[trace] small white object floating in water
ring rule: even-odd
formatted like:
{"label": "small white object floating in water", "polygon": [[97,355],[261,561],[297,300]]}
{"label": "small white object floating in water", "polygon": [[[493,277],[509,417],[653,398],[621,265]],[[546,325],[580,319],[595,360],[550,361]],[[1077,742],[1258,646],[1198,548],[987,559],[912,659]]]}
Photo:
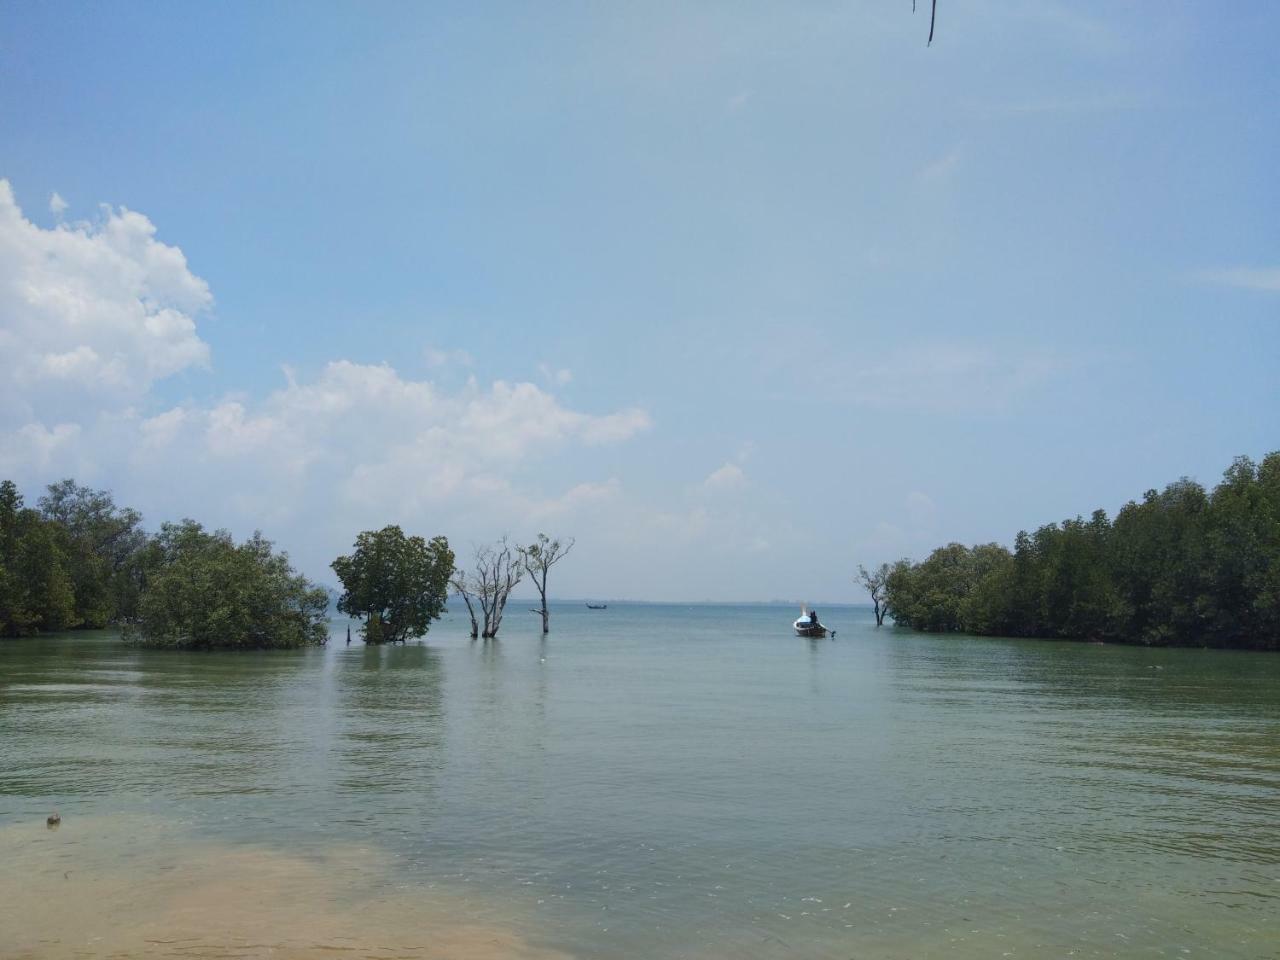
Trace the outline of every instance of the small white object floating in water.
{"label": "small white object floating in water", "polygon": [[[803,604],[801,610],[801,616],[792,623],[797,636],[813,638],[822,638],[827,636],[829,630],[819,622],[816,611],[807,609]],[[830,631],[833,638],[836,632]]]}

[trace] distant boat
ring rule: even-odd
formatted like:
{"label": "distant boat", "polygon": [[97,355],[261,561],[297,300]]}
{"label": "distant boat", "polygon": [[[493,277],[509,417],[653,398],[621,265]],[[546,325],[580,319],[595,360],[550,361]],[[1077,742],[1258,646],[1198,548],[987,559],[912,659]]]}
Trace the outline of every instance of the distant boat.
{"label": "distant boat", "polygon": [[[818,621],[816,610],[808,610],[802,604],[801,611],[801,616],[793,622],[793,627],[797,636],[812,638],[825,638],[828,634],[828,629]],[[835,635],[833,630],[830,635]]]}
{"label": "distant boat", "polygon": [[607,604],[603,604],[595,605],[587,602],[586,606],[588,609],[597,610],[602,610],[607,609]]}

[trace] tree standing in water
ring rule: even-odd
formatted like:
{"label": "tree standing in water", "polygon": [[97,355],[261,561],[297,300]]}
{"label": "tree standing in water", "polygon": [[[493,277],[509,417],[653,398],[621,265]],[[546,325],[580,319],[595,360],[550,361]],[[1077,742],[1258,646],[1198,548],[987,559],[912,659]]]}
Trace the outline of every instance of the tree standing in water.
{"label": "tree standing in water", "polygon": [[[472,639],[479,637],[488,640],[496,638],[509,595],[522,578],[524,570],[520,548],[512,546],[505,537],[495,544],[476,548],[474,572],[468,574],[457,570],[449,582],[458,591],[467,607],[470,618]],[[478,605],[481,621],[476,620]]]}
{"label": "tree standing in water", "polygon": [[328,632],[328,594],[294,571],[285,553],[275,551],[273,544],[258,533],[238,545],[226,531],[206,531],[198,522],[187,520],[178,524],[166,523],[152,541],[145,589],[140,596],[138,621],[125,629],[124,640],[143,646],[176,649],[256,649],[295,648],[326,643]]}
{"label": "tree standing in water", "polygon": [[859,565],[858,579],[862,586],[869,592],[874,605],[874,612],[877,626],[882,626],[887,607],[885,603],[886,591],[886,584],[890,571],[890,567],[888,563],[883,563],[872,571],[868,571],[865,566]]}
{"label": "tree standing in water", "polygon": [[390,525],[378,531],[364,531],[357,536],[352,555],[337,558],[331,566],[344,586],[337,608],[342,612],[364,618],[363,635],[367,644],[394,643],[425,635],[431,623],[444,612],[450,578],[454,568],[454,556],[445,537],[436,537],[429,541],[420,536],[406,537],[399,526]]}
{"label": "tree standing in water", "polygon": [[520,555],[523,568],[530,576],[539,593],[541,605],[542,634],[549,633],[549,616],[546,587],[549,569],[568,554],[576,542],[572,537],[563,542],[557,539],[551,540],[543,533],[538,533],[536,543],[520,548]]}

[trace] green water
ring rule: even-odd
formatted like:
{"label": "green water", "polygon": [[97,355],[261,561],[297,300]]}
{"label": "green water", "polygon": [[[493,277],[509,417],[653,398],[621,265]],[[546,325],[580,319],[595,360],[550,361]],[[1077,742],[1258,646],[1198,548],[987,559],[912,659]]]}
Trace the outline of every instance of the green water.
{"label": "green water", "polygon": [[[33,905],[0,923],[0,956],[310,956],[310,948],[367,956],[426,955],[449,924],[504,931],[491,955],[546,952],[581,957],[1280,957],[1280,656],[927,636],[876,628],[864,609],[823,609],[837,639],[814,642],[790,637],[791,608],[615,605],[599,612],[568,604],[554,611],[552,636],[540,640],[534,616],[517,610],[494,645],[469,643],[457,618],[434,627],[427,644],[388,649],[345,647],[345,620],[327,649],[295,653],[189,654],[133,651],[107,633],[0,642],[0,897]],[[72,892],[111,905],[81,917],[47,906]],[[176,926],[213,925],[178,948],[173,937],[127,938]],[[158,917],[158,896],[185,883],[191,896]],[[253,911],[235,901],[262,905],[263,927],[243,936],[235,925]],[[64,819],[55,833],[43,821],[55,805]]]}

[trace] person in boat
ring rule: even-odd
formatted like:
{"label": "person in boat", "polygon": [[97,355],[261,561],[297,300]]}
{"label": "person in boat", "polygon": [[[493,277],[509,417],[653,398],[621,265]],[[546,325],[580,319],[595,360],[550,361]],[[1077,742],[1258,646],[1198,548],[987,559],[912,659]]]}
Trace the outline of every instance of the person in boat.
{"label": "person in boat", "polygon": [[811,609],[809,612],[809,625],[816,627],[818,624],[818,617],[815,609]]}

